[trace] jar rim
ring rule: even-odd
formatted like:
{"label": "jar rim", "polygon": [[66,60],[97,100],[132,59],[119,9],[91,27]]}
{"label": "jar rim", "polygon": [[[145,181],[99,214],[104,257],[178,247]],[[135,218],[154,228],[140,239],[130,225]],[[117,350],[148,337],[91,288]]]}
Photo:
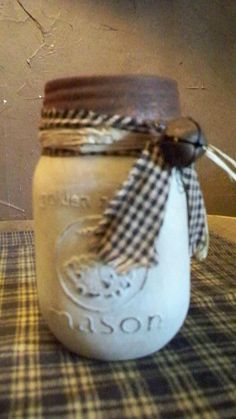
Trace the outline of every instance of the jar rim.
{"label": "jar rim", "polygon": [[48,81],[45,86],[44,108],[66,109],[80,109],[91,110],[98,113],[117,114],[131,116],[140,119],[161,119],[166,120],[175,118],[181,115],[180,108],[179,95],[176,81],[170,78],[153,75],[137,75],[127,74],[125,75],[91,75],[60,78]]}

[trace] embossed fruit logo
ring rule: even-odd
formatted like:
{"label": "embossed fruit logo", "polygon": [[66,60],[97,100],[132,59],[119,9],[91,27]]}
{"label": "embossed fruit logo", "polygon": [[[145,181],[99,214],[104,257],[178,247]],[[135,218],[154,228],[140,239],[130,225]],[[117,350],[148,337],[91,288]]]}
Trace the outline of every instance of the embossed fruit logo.
{"label": "embossed fruit logo", "polygon": [[93,231],[99,220],[99,217],[87,217],[80,220],[66,228],[59,237],[56,246],[56,267],[60,283],[67,297],[79,306],[89,310],[101,312],[109,311],[123,305],[129,301],[143,288],[147,275],[147,270],[143,268],[138,269],[125,275],[118,275],[113,268],[103,264],[97,259],[96,254],[89,251],[91,238]]}

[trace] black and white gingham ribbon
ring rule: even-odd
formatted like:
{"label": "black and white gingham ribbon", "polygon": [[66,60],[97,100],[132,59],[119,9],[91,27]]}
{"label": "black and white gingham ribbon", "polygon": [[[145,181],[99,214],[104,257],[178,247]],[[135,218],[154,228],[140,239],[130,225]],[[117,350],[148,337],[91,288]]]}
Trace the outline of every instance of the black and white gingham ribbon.
{"label": "black and white gingham ribbon", "polygon": [[[136,267],[153,267],[159,262],[155,244],[163,224],[170,187],[171,176],[174,169],[164,161],[158,142],[158,137],[165,128],[165,124],[145,121],[140,123],[134,118],[115,115],[110,116],[97,114],[91,111],[78,110],[69,111],[43,110],[42,115],[41,130],[47,130],[59,128],[102,127],[109,127],[131,131],[154,134],[129,173],[128,178],[109,203],[95,232],[95,247],[102,261],[111,265],[120,273],[124,273]],[[208,237],[205,207],[194,164],[180,169],[181,178],[186,194],[188,210],[189,243],[190,253],[201,259],[207,255]]]}
{"label": "black and white gingham ribbon", "polygon": [[[152,267],[158,263],[158,255],[156,249],[156,240],[163,224],[170,187],[170,181],[173,169],[164,162],[157,144],[149,144],[131,170],[127,179],[111,201],[104,213],[103,218],[96,231],[98,253],[103,261],[111,265],[120,273],[124,273],[136,267]],[[186,194],[188,209],[189,243],[190,255],[196,255],[200,259],[206,257],[207,251],[208,239],[205,208],[194,165],[181,169],[181,178]]]}

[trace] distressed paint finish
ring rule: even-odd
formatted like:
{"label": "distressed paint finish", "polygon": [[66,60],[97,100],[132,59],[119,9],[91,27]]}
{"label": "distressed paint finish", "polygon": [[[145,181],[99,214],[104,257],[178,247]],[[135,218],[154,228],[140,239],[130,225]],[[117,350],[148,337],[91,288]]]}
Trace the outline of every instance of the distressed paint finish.
{"label": "distressed paint finish", "polygon": [[[179,85],[183,114],[189,114],[202,123],[210,141],[231,155],[235,155],[235,142],[236,122],[235,115],[236,99],[235,95],[236,87],[235,73],[236,63],[236,3],[232,0],[222,2],[219,0],[191,2],[187,0],[167,1],[123,0],[99,1],[59,0],[53,1],[15,0],[0,0],[0,220],[32,218],[31,203],[31,184],[33,171],[40,154],[40,150],[37,138],[37,127],[43,92],[43,85],[49,79],[71,75],[143,73],[167,76],[176,79]],[[199,164],[203,190],[205,194],[208,212],[217,214],[236,215],[235,206],[235,187],[220,170],[204,158]]]}

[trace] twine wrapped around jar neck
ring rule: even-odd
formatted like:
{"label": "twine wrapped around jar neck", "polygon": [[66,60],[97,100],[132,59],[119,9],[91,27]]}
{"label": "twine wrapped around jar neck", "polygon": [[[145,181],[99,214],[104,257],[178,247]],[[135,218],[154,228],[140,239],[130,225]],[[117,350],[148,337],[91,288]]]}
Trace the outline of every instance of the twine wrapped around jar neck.
{"label": "twine wrapped around jar neck", "polygon": [[115,115],[101,115],[91,111],[78,110],[76,111],[59,111],[55,109],[43,109],[40,127],[40,133],[39,135],[44,154],[50,150],[50,155],[58,155],[58,151],[61,150],[60,155],[63,155],[63,151],[68,152],[72,155],[81,154],[117,154],[138,155],[145,146],[150,135],[150,128],[146,122],[142,123],[138,123],[134,118]]}
{"label": "twine wrapped around jar neck", "polygon": [[71,155],[86,154],[105,154],[138,155],[143,148],[144,148],[147,141],[147,134],[134,133],[128,131],[115,129],[110,127],[102,127],[98,128],[90,127],[86,127],[78,129],[68,129],[60,128],[52,130],[42,130],[40,133],[40,140],[43,150],[54,150],[56,155],[56,150],[66,151],[71,153]]}

